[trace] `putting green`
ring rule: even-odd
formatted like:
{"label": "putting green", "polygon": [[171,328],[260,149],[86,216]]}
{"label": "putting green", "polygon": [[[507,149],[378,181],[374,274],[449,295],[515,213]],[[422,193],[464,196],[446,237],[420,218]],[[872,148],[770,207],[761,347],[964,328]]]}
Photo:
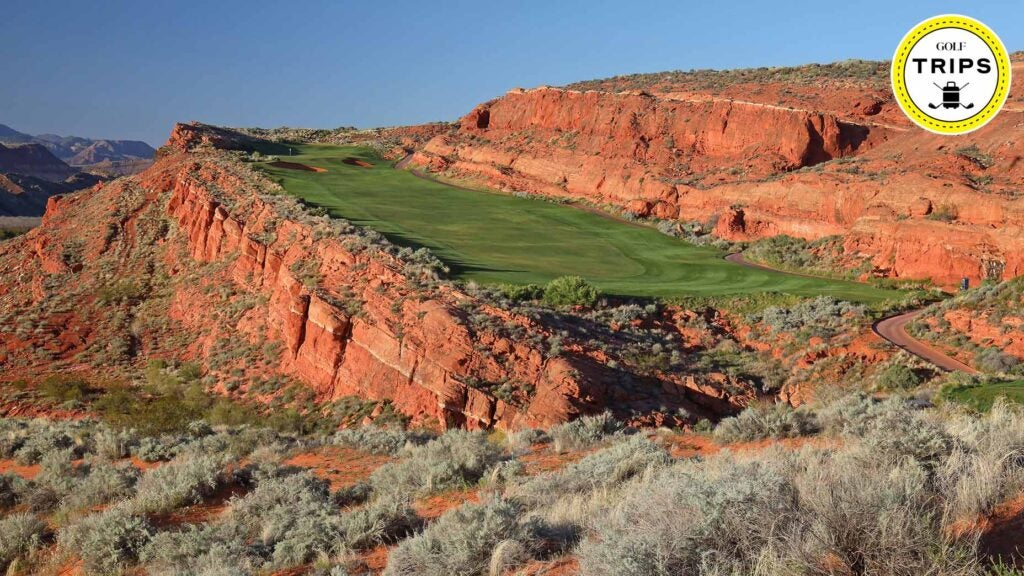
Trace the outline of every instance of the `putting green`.
{"label": "putting green", "polygon": [[486,284],[542,284],[562,275],[580,275],[606,293],[625,296],[660,297],[732,295],[771,292],[808,296],[824,294],[855,301],[872,302],[898,297],[900,293],[853,282],[803,277],[749,268],[722,260],[725,253],[669,237],[649,227],[635,225],[573,207],[503,194],[459,189],[419,178],[380,158],[371,148],[319,145],[296,146],[296,155],[281,160],[325,171],[261,164],[261,168],[281,183],[287,191],[310,204],[326,208],[330,214],[377,230],[399,245],[426,246],[451,267],[454,277]]}

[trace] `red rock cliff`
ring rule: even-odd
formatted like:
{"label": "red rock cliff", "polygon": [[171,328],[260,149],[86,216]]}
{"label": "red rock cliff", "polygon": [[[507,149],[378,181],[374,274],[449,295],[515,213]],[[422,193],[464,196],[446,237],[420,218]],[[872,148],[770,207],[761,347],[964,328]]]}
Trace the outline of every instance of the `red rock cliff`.
{"label": "red rock cliff", "polygon": [[[413,164],[505,189],[565,197],[619,206],[641,216],[717,223],[716,234],[739,241],[781,234],[813,239],[836,234],[847,236],[847,251],[872,257],[876,274],[901,278],[931,278],[941,285],[953,286],[962,278],[1008,278],[1021,273],[1024,238],[1021,231],[1024,142],[1015,135],[1022,111],[1010,106],[988,126],[968,136],[952,140],[909,127],[880,92],[868,95],[849,87],[824,92],[807,86],[746,85],[749,95],[744,97],[741,86],[728,88],[729,97],[710,91],[656,93],[577,91],[547,88],[518,90],[480,106],[462,119],[459,133],[435,137],[413,157]],[[773,104],[769,98],[788,99],[786,106]]]}

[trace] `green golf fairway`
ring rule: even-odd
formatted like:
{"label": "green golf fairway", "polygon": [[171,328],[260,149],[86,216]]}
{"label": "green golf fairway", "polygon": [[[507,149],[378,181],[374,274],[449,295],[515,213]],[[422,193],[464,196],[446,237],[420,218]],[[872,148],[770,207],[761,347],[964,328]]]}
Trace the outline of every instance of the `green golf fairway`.
{"label": "green golf fairway", "polygon": [[[825,294],[853,301],[875,302],[900,296],[898,292],[852,282],[802,277],[745,267],[725,261],[723,252],[674,239],[648,227],[635,225],[568,206],[503,194],[459,189],[418,178],[406,171],[393,169],[394,163],[382,159],[370,148],[321,145],[294,146],[296,155],[280,160],[325,169],[321,172],[266,165],[259,165],[290,192],[312,205],[326,208],[331,215],[377,230],[399,245],[426,246],[450,266],[455,277],[484,284],[542,284],[562,275],[580,275],[608,294],[647,297],[705,296],[773,292],[809,296]],[[356,160],[368,163],[371,167],[355,165]]]}
{"label": "green golf fairway", "polygon": [[970,406],[981,412],[988,412],[998,397],[1005,397],[1013,403],[1024,404],[1024,380],[1008,382],[995,382],[985,383],[973,386],[955,386],[942,391],[942,395],[945,399]]}

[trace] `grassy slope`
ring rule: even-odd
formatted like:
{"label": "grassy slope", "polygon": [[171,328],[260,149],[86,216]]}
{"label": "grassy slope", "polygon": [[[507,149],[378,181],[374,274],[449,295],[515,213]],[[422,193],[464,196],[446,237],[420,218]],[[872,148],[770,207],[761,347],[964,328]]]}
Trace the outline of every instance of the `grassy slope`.
{"label": "grassy slope", "polygon": [[[288,190],[314,205],[326,207],[332,215],[378,230],[399,244],[428,247],[450,266],[457,277],[482,283],[544,283],[563,274],[581,275],[611,295],[674,297],[678,296],[740,294],[770,291],[806,295],[827,294],[846,299],[873,302],[897,295],[893,292],[851,282],[797,277],[743,267],[724,261],[722,252],[673,239],[650,228],[633,225],[566,206],[508,195],[462,190],[419,179],[407,172],[392,169],[394,164],[380,159],[368,148],[310,145],[297,147],[301,154],[286,160],[327,169],[320,173],[262,166]],[[342,162],[351,157],[375,164],[371,169]]]}
{"label": "grassy slope", "polygon": [[1015,403],[1024,404],[1024,380],[1019,381],[987,383],[974,386],[957,386],[949,388],[942,392],[945,399],[968,405],[982,412],[986,412],[990,409],[997,398],[1002,396]]}

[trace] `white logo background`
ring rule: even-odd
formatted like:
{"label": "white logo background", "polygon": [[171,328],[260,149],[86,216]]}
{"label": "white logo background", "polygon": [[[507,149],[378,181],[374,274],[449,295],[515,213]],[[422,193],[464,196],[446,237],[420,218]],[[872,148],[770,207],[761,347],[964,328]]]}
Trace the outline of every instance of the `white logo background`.
{"label": "white logo background", "polygon": [[[957,28],[944,28],[928,33],[919,40],[909,54],[905,69],[905,81],[909,96],[922,111],[936,120],[957,122],[967,119],[981,112],[993,97],[998,84],[998,73],[995,57],[988,45],[972,32]],[[932,59],[945,60],[945,73],[932,71]],[[974,65],[965,71],[959,70],[959,62],[962,58],[971,60]],[[989,70],[987,74],[979,71],[978,61],[984,58],[988,60]],[[919,74],[915,58],[922,58],[926,60]],[[950,73],[950,59],[957,61],[956,70]],[[964,48],[958,50],[940,49],[942,45],[960,47]],[[954,100],[959,102],[962,106],[953,106]],[[944,92],[942,88],[946,88],[946,99],[944,103]],[[969,109],[962,105],[973,105]],[[953,82],[953,86],[948,86],[948,82]]]}

